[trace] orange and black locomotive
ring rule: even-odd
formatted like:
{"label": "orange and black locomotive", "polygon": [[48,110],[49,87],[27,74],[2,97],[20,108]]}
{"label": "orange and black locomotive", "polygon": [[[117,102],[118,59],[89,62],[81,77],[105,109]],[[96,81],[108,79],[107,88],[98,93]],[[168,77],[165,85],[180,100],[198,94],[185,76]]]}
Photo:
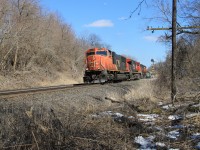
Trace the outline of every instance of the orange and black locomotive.
{"label": "orange and black locomotive", "polygon": [[143,65],[138,62],[126,57],[117,54],[113,51],[109,50],[105,48],[91,48],[93,49],[89,49],[85,52],[86,57],[85,61],[86,65],[85,73],[83,79],[85,83],[89,83],[98,82],[102,83],[105,82],[109,82],[127,80],[135,79],[139,79],[144,77],[146,73],[146,66]]}

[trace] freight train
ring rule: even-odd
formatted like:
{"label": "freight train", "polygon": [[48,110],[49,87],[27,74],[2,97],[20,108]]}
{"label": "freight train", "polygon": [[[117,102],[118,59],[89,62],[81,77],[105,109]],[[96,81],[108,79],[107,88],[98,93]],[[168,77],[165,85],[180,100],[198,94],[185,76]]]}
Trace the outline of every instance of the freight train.
{"label": "freight train", "polygon": [[94,83],[98,82],[102,83],[107,82],[111,82],[127,80],[131,80],[144,78],[146,76],[147,70],[145,65],[140,64],[140,62],[136,61],[124,56],[116,54],[115,52],[110,50],[106,48],[91,48],[93,49],[88,49],[85,53],[85,60],[86,66],[84,75],[83,79],[84,83]]}

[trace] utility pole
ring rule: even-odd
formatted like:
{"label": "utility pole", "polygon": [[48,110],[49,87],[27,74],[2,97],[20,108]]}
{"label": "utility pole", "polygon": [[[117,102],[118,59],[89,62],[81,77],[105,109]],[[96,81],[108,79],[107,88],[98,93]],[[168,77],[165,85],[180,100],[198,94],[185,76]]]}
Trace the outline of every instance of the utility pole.
{"label": "utility pole", "polygon": [[171,68],[172,66],[171,71],[171,97],[172,103],[174,106],[174,101],[176,98],[176,91],[177,93],[176,86],[176,58],[175,56],[177,47],[176,42],[176,36],[177,24],[176,26],[177,18],[177,0],[173,0],[172,13],[172,64]]}
{"label": "utility pole", "polygon": [[174,101],[176,97],[176,91],[177,93],[176,86],[176,56],[175,58],[176,50],[176,33],[177,27],[176,23],[177,19],[177,0],[173,0],[172,3],[173,1],[172,12],[172,27],[170,28],[152,28],[148,27],[147,30],[153,30],[151,31],[158,30],[172,30],[172,57],[171,74],[171,100],[173,105],[174,105]]}
{"label": "utility pole", "polygon": [[170,28],[152,28],[148,27],[147,30],[153,30],[151,31],[158,30],[172,30],[172,57],[171,74],[171,99],[173,105],[174,103],[174,101],[176,97],[176,91],[177,93],[176,88],[176,56],[175,58],[176,50],[176,37],[177,23],[176,25],[177,19],[177,0],[173,0],[172,13],[172,27]]}

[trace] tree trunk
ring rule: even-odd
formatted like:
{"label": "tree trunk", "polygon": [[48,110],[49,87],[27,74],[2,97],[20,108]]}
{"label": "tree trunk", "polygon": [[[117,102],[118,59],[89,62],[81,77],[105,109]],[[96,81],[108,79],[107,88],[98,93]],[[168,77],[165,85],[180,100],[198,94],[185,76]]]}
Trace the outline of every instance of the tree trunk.
{"label": "tree trunk", "polygon": [[14,60],[13,71],[15,72],[16,71],[16,67],[18,55],[19,46],[18,43],[18,37],[17,40],[16,44],[17,44]]}

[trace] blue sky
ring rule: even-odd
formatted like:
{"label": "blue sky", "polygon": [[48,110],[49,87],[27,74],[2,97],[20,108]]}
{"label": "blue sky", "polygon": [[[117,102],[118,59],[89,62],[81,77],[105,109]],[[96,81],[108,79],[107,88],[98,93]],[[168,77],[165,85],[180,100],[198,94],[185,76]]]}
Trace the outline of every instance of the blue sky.
{"label": "blue sky", "polygon": [[151,59],[158,61],[164,60],[166,52],[169,48],[162,43],[157,42],[158,37],[164,33],[160,31],[157,31],[152,34],[151,31],[146,31],[147,26],[153,26],[157,27],[162,25],[157,22],[151,21],[151,22],[144,18],[157,14],[153,10],[145,5],[141,8],[140,16],[138,14],[139,10],[134,14],[131,19],[124,19],[129,17],[131,11],[133,11],[137,6],[140,0],[68,0],[70,1],[62,0],[40,0],[41,6],[46,10],[51,12],[55,12],[61,16],[64,21],[72,26],[77,35],[82,35],[86,33],[93,33],[98,35],[102,40],[104,42],[111,45],[113,51],[117,52],[119,54],[123,54],[131,56],[135,58],[143,64],[149,67],[151,64]]}

